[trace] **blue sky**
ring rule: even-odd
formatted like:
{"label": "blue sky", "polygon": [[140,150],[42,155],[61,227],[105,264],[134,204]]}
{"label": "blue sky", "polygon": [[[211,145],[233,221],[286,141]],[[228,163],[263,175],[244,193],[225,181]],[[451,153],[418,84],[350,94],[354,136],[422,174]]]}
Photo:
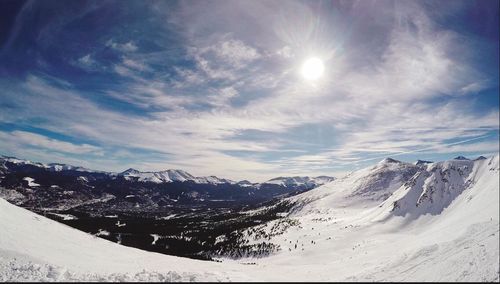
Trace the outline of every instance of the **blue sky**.
{"label": "blue sky", "polygon": [[[216,175],[229,178],[259,181],[282,175],[341,175],[352,170],[370,165],[388,156],[409,162],[418,159],[441,160],[463,155],[472,157],[499,153],[499,1],[142,1],[7,1],[0,2],[0,153],[43,162],[63,162],[101,170],[120,171],[133,167],[141,170],[184,169],[195,175]],[[319,80],[306,80],[300,73],[303,62],[312,57],[320,58],[326,69]]]}

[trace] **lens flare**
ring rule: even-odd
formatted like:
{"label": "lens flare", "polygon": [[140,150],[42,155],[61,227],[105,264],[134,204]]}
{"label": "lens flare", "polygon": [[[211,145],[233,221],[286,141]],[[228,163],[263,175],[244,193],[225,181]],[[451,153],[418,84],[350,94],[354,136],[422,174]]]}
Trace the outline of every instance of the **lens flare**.
{"label": "lens flare", "polygon": [[323,75],[324,71],[324,66],[323,62],[319,58],[313,57],[308,59],[303,63],[302,68],[302,75],[305,79],[310,80],[316,80],[320,78]]}

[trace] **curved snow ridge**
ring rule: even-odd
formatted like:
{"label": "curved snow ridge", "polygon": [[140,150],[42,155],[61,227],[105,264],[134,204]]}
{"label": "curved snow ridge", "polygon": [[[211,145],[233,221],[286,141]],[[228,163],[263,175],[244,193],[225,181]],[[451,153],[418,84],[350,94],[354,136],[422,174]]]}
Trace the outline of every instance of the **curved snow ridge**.
{"label": "curved snow ridge", "polygon": [[407,180],[417,173],[420,167],[414,164],[401,162],[391,159],[385,159],[371,167],[356,171],[322,186],[318,187],[313,190],[289,198],[289,200],[297,205],[294,210],[295,214],[307,214],[307,212],[322,212],[327,213],[333,208],[343,207],[360,208],[373,207],[385,200]]}
{"label": "curved snow ridge", "polygon": [[439,214],[447,207],[464,191],[473,186],[481,179],[498,182],[499,155],[488,158],[472,160],[464,159],[455,159],[446,161],[416,165],[387,158],[373,166],[353,172],[344,177],[310,191],[288,198],[292,202],[298,205],[292,210],[294,215],[303,215],[311,213],[323,213],[327,214],[336,208],[365,208],[377,211],[377,218],[395,216],[410,216],[414,218],[427,214],[435,215]]}
{"label": "curved snow ridge", "polygon": [[419,172],[394,193],[386,202],[383,207],[389,207],[389,211],[392,215],[399,216],[410,216],[414,218],[424,214],[438,215],[465,191],[474,187],[475,184],[481,180],[490,181],[492,187],[495,183],[498,189],[498,155],[488,159],[476,160],[474,161],[462,159],[458,159],[430,164],[423,170]]}

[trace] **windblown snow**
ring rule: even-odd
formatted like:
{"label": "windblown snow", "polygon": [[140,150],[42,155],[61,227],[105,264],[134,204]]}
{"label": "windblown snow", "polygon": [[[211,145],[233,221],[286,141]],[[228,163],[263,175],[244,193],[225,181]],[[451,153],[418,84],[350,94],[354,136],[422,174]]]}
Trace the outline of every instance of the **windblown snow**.
{"label": "windblown snow", "polygon": [[[177,280],[294,281],[499,281],[499,155],[485,159],[458,159],[442,162],[413,164],[387,159],[371,167],[357,171],[312,190],[287,199],[297,205],[284,218],[256,226],[268,232],[266,241],[280,245],[280,250],[268,257],[242,260],[221,259],[221,263],[200,261],[151,253],[123,246],[100,239],[45,218],[0,200],[0,281],[38,280],[93,280],[114,281],[139,280],[160,281]],[[248,234],[249,243],[256,241],[256,237]]]}

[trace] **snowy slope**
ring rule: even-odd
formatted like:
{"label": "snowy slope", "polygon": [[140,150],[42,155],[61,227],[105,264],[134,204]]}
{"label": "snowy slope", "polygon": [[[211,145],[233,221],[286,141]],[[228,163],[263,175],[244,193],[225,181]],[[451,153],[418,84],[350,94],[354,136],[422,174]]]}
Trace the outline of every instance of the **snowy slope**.
{"label": "snowy slope", "polygon": [[[266,258],[237,260],[222,259],[222,263],[205,262],[161,255],[120,246],[88,235],[44,218],[0,200],[0,280],[24,279],[33,280],[167,280],[173,275],[175,280],[189,280],[192,276],[199,280],[310,281],[499,281],[499,233],[499,156],[476,160],[457,159],[449,161],[417,165],[386,159],[373,166],[350,174],[318,188],[287,199],[297,203],[295,209],[284,218],[256,226],[267,232],[266,241],[281,245],[281,250]],[[249,243],[257,241],[257,236],[248,234]]]}
{"label": "snowy slope", "polygon": [[128,180],[136,179],[139,181],[159,183],[169,183],[174,181],[179,182],[192,181],[199,184],[222,184],[227,183],[233,184],[237,183],[228,179],[219,178],[215,176],[201,177],[196,177],[192,175],[185,171],[176,169],[172,169],[156,172],[142,172],[131,168],[123,172],[118,174]]}
{"label": "snowy slope", "polygon": [[[389,159],[308,192],[289,198],[299,204],[287,218],[297,224],[281,232],[279,220],[260,226],[271,236],[268,241],[281,245],[281,251],[271,257],[257,260],[260,269],[252,268],[254,274],[262,280],[283,280],[283,274],[295,281],[493,281],[499,281],[499,169],[498,155],[487,159],[474,161],[462,159],[418,166]],[[394,201],[401,201],[398,211],[393,210]],[[250,244],[255,239],[249,237]]]}
{"label": "snowy slope", "polygon": [[327,212],[331,209],[337,207],[349,207],[353,208],[362,207],[375,206],[388,197],[407,180],[413,176],[421,167],[407,163],[403,163],[389,158],[383,160],[371,167],[354,172],[325,185],[319,187],[307,193],[300,194],[290,200],[304,206],[300,214],[307,213],[308,210]]}
{"label": "snowy slope", "polygon": [[143,181],[159,183],[167,182],[165,183],[176,181],[183,182],[187,180],[193,180],[196,178],[185,171],[179,170],[168,170],[156,172],[141,172],[137,170],[133,169],[129,169],[117,175],[122,176],[128,180],[135,178],[139,181]]}
{"label": "snowy slope", "polygon": [[39,281],[90,280],[113,281],[178,281],[205,280],[214,281],[227,279],[222,271],[221,264],[213,262],[207,262],[153,253],[119,245],[93,236],[69,227],[10,204],[4,200],[0,198],[0,281]]}
{"label": "snowy slope", "polygon": [[335,178],[326,176],[311,177],[305,176],[304,177],[298,176],[292,177],[279,177],[271,179],[262,184],[273,184],[286,187],[294,187],[299,186],[314,187],[325,184],[331,182],[335,180]]}

